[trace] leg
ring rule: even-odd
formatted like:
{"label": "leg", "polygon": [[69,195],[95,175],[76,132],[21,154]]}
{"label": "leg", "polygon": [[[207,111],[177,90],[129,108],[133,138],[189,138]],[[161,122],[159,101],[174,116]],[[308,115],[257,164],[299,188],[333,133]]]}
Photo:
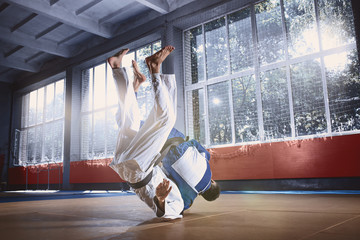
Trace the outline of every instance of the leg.
{"label": "leg", "polygon": [[119,108],[117,114],[117,121],[120,129],[118,137],[117,144],[119,150],[126,148],[138,131],[140,124],[140,120],[139,115],[140,111],[137,104],[136,98],[133,87],[133,79],[129,75],[126,69],[120,67],[123,56],[130,50],[128,49],[123,49],[118,53],[108,59],[108,63],[109,63],[113,70],[113,75],[118,94]]}
{"label": "leg", "polygon": [[146,77],[145,75],[141,73],[136,61],[134,60],[133,59],[132,63],[134,75],[134,84],[133,82],[134,91],[137,93],[140,87],[140,85],[146,81]]}
{"label": "leg", "polygon": [[147,65],[152,73],[152,80],[155,99],[154,107],[150,113],[148,118],[134,138],[129,146],[124,152],[120,153],[120,162],[133,159],[138,163],[142,171],[144,172],[150,168],[155,160],[156,155],[159,153],[175,123],[176,117],[176,84],[174,75],[161,75],[158,72],[161,64],[171,52],[175,48],[171,47],[166,47],[146,59]]}

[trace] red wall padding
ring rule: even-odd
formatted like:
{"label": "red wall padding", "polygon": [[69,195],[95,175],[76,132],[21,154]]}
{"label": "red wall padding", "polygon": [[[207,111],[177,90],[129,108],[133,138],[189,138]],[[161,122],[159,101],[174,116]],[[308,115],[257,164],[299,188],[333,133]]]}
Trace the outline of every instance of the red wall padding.
{"label": "red wall padding", "polygon": [[[47,164],[41,164],[43,165],[29,166],[27,167],[28,173],[28,184],[48,184],[48,168]],[[8,174],[8,184],[12,185],[15,184],[26,184],[26,167],[14,167],[9,169]],[[59,184],[59,167],[60,169],[60,181],[62,184],[63,174],[63,167],[62,163],[58,165],[54,164],[49,164],[49,184]]]}
{"label": "red wall padding", "polygon": [[[210,162],[214,179],[219,180],[263,179],[298,178],[348,177],[360,176],[360,134],[352,135],[291,141],[285,142],[268,143],[231,147],[209,149],[211,156]],[[105,183],[122,182],[123,180],[108,166],[112,159],[71,162],[70,169],[70,183]],[[9,168],[9,184],[25,184],[25,167]],[[37,184],[36,167],[29,167],[29,184]],[[50,172],[50,183],[58,183],[58,174],[56,170]],[[40,184],[47,184],[47,171],[42,171],[39,176]],[[42,170],[47,170],[46,164],[42,168]]]}
{"label": "red wall padding", "polygon": [[102,159],[100,160],[93,160],[83,161],[71,162],[70,169],[70,183],[106,183],[123,182],[119,175],[108,166],[113,159]]}
{"label": "red wall padding", "polygon": [[219,180],[260,179],[299,178],[347,177],[351,177],[360,176],[360,134],[352,135],[311,139],[270,143],[233,147],[209,149],[212,157],[210,162],[214,178]]}

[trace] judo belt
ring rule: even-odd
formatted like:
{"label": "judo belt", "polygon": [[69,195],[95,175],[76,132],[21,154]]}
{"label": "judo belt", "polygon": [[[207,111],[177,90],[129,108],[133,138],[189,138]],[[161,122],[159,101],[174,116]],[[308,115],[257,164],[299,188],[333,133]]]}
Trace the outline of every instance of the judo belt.
{"label": "judo belt", "polygon": [[[176,138],[171,138],[166,141],[161,151],[160,152],[160,157],[155,161],[154,166],[158,165],[167,154],[171,148],[171,147],[180,145],[182,143],[186,141],[183,138],[179,137],[174,137]],[[149,183],[152,177],[153,171],[151,171],[144,179],[139,182],[135,183],[128,183],[129,186],[134,189],[138,189],[141,188]]]}

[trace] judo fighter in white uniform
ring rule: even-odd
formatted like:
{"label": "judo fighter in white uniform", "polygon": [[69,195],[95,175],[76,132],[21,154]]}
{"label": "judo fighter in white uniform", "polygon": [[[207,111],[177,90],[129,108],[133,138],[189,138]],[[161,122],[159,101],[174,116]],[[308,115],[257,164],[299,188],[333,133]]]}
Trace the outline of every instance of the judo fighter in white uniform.
{"label": "judo fighter in white uniform", "polygon": [[[146,80],[144,75],[140,73],[137,64],[133,60],[134,77],[130,77],[130,72],[121,66],[122,57],[130,50],[125,48],[107,60],[112,68],[119,98],[119,108],[118,117],[119,131],[115,156],[110,166],[123,180],[127,181],[137,195],[160,217],[175,219],[182,217],[183,210],[189,208],[197,194],[201,194],[217,184],[211,178],[211,172],[208,164],[209,156],[205,159],[206,153],[202,154],[190,147],[186,154],[180,154],[164,165],[170,167],[166,169],[161,167],[157,164],[161,155],[160,153],[172,130],[176,120],[176,107],[177,103],[175,75],[160,74],[160,65],[175,48],[171,46],[167,46],[153,55],[145,59],[151,73],[154,99],[154,106],[145,122],[140,126],[140,113],[135,94],[142,83]],[[171,166],[176,166],[178,172],[185,180],[180,177],[181,182],[171,176],[172,170]],[[186,199],[188,189],[193,189],[196,193],[190,194],[192,199]],[[188,167],[200,168],[189,171],[183,170]],[[170,153],[161,157],[166,160]],[[179,189],[177,184],[186,186]],[[174,165],[178,158],[183,159]],[[217,193],[216,199],[219,194],[219,188],[217,188]]]}

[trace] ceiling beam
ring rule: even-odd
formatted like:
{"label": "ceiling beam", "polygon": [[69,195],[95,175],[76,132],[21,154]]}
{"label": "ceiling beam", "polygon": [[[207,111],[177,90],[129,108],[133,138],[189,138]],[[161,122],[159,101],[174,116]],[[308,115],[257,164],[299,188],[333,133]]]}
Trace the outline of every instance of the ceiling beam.
{"label": "ceiling beam", "polygon": [[0,5],[0,12],[4,11],[9,5],[8,3],[4,3]]}
{"label": "ceiling beam", "polygon": [[161,14],[157,12],[150,10],[147,11],[140,16],[136,16],[125,21],[117,24],[118,25],[114,30],[114,35],[119,35],[125,33],[134,29],[161,16]]}
{"label": "ceiling beam", "polygon": [[35,13],[33,13],[31,14],[26,18],[21,21],[17,24],[11,28],[11,32],[14,32],[15,31],[30,21],[38,15]]}
{"label": "ceiling beam", "polygon": [[166,14],[169,13],[169,6],[166,1],[162,0],[136,0],[137,2],[150,8],[162,14]]}
{"label": "ceiling beam", "polygon": [[42,37],[51,32],[60,26],[64,24],[60,22],[59,22],[55,24],[50,27],[39,33],[35,36],[35,39],[38,39]]}
{"label": "ceiling beam", "polygon": [[77,10],[75,12],[76,15],[79,15],[92,7],[103,1],[104,0],[93,0],[93,1],[89,3]]}
{"label": "ceiling beam", "polygon": [[51,6],[57,3],[59,0],[49,0],[49,2],[50,6]]}
{"label": "ceiling beam", "polygon": [[130,4],[127,4],[123,6],[119,9],[112,13],[103,17],[104,18],[99,19],[99,24],[101,24],[105,22],[110,20],[111,19],[124,13],[131,10],[132,8],[136,7],[136,5],[132,3],[128,3]]}
{"label": "ceiling beam", "polygon": [[0,65],[5,66],[11,68],[27,71],[32,72],[37,72],[40,70],[41,66],[36,64],[32,64],[23,62],[23,60],[15,58],[6,58],[2,55],[0,55]]}
{"label": "ceiling beam", "polygon": [[60,46],[55,43],[55,42],[44,39],[35,39],[31,36],[27,34],[23,33],[19,31],[15,31],[12,34],[10,30],[4,27],[0,26],[0,39],[6,42],[23,46],[28,47],[51,54],[68,58],[73,56],[77,54],[78,53],[69,48],[71,47]]}
{"label": "ceiling beam", "polygon": [[46,0],[31,1],[25,0],[4,0],[9,3],[26,9],[39,15],[45,16],[50,18],[56,21],[61,22],[65,24],[88,32],[102,37],[108,38],[112,37],[111,29],[107,26],[103,26],[99,24],[96,20],[82,16],[78,16],[74,13],[63,7],[58,5],[54,5],[50,6],[48,1]]}
{"label": "ceiling beam", "polygon": [[23,46],[18,46],[8,52],[4,54],[5,59],[6,58],[12,55],[23,48]]}

